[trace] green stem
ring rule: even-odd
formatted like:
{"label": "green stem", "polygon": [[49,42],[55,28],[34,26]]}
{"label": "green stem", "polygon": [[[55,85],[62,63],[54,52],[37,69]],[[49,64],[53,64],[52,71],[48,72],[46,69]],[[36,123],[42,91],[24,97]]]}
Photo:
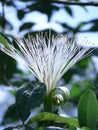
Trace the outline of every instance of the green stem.
{"label": "green stem", "polygon": [[52,106],[51,93],[49,93],[49,94],[45,96],[44,103],[44,112],[48,112],[52,113]]}
{"label": "green stem", "polygon": [[[53,112],[52,108],[52,104],[51,93],[50,93],[46,95],[44,101],[44,112],[47,112],[52,113]],[[50,121],[45,121],[45,126],[48,126],[52,124],[52,122]]]}

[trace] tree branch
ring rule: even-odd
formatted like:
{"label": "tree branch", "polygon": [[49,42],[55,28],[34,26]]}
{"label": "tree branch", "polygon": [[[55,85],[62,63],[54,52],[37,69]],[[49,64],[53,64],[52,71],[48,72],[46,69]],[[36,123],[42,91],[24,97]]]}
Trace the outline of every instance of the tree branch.
{"label": "tree branch", "polygon": [[62,0],[59,1],[55,0],[51,0],[50,3],[62,4],[67,5],[74,5],[79,6],[77,5],[84,6],[98,6],[98,2],[79,2],[71,1],[73,2],[69,1],[60,1]]}

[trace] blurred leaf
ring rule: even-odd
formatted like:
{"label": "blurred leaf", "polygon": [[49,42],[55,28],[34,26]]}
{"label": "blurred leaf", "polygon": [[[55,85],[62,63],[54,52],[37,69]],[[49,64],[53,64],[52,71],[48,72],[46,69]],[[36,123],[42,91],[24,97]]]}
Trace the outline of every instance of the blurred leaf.
{"label": "blurred leaf", "polygon": [[86,58],[81,61],[78,62],[77,65],[79,67],[83,69],[83,70],[87,68],[89,64],[90,58],[91,57],[87,58]]}
{"label": "blurred leaf", "polygon": [[5,114],[3,120],[2,124],[11,123],[16,121],[19,120],[18,114],[17,113],[16,104],[12,104],[14,105],[10,105]]}
{"label": "blurred leaf", "polygon": [[79,62],[73,67],[64,74],[62,78],[64,79],[66,83],[69,83],[72,79],[73,75],[84,76],[85,76],[85,70],[83,69],[87,69],[87,68],[89,64],[90,58],[85,58],[85,59]]}
{"label": "blurred leaf", "polygon": [[28,124],[30,124],[34,122],[43,121],[57,121],[67,124],[73,124],[77,127],[79,127],[79,125],[77,119],[71,118],[67,117],[69,118],[65,117],[62,117],[55,114],[46,112],[43,112],[35,116],[29,120]]}
{"label": "blurred leaf", "polygon": [[82,27],[86,25],[88,23],[86,22],[81,22],[77,25],[76,30],[79,31],[80,31]]}
{"label": "blurred leaf", "polygon": [[90,80],[85,80],[84,79],[83,84],[87,90],[88,89],[94,90],[94,87],[92,82],[94,82],[92,80],[88,81]]}
{"label": "blurred leaf", "polygon": [[73,28],[66,23],[62,23],[61,25],[65,28],[69,30],[69,31],[73,31]]}
{"label": "blurred leaf", "polygon": [[[17,62],[7,55],[0,51],[0,83],[5,83],[5,85],[8,81],[8,80],[12,78],[14,74],[18,72],[18,73],[22,72],[18,69],[17,68]],[[9,45],[12,44],[12,43],[6,35],[2,33],[0,33],[0,42],[1,46],[0,44],[1,49],[1,51],[3,46],[8,49],[10,50],[11,49]]]}
{"label": "blurred leaf", "polygon": [[[14,6],[12,1],[9,1],[5,0],[5,3],[7,6]],[[4,0],[3,0],[3,1],[4,1]]]}
{"label": "blurred leaf", "polygon": [[[9,40],[6,35],[0,32],[0,43],[5,46],[3,46],[10,50],[10,48],[9,46],[8,43],[11,44],[10,40]],[[1,47],[2,47],[2,46]],[[2,49],[2,48],[1,49]]]}
{"label": "blurred leaf", "polygon": [[2,29],[6,29],[5,28],[9,30],[9,29],[13,29],[13,25],[6,19],[4,17],[0,16],[0,26]]}
{"label": "blurred leaf", "polygon": [[84,71],[79,67],[78,66],[77,64],[76,66],[75,66],[69,70],[64,74],[62,78],[64,79],[66,83],[69,83],[72,79],[73,75],[77,75],[76,74],[80,76],[83,76],[84,75]]}
{"label": "blurred leaf", "polygon": [[66,83],[69,83],[71,81],[73,73],[73,70],[71,69],[69,70],[64,74],[62,78],[64,79]]}
{"label": "blurred leaf", "polygon": [[29,126],[25,126],[25,130],[36,130],[34,129],[33,128]]}
{"label": "blurred leaf", "polygon": [[73,16],[73,12],[71,8],[67,6],[66,5],[65,9],[70,16]]}
{"label": "blurred leaf", "polygon": [[[24,84],[24,83],[29,82],[31,81],[29,77],[29,75],[30,74],[24,73],[22,74],[17,74],[13,76],[10,80],[10,83],[15,86],[18,87],[19,87]],[[26,76],[27,74],[28,76]]]}
{"label": "blurred leaf", "polygon": [[90,78],[90,80],[84,80],[74,83],[71,84],[70,95],[70,97],[73,101],[73,98],[78,99],[79,99],[81,95],[86,89],[95,90],[94,85],[93,87],[93,82]]}
{"label": "blurred leaf", "polygon": [[94,92],[90,90],[88,90],[84,92],[79,101],[78,106],[78,116],[80,127],[87,127],[91,129],[89,130],[94,130],[96,126],[98,119],[98,103]]}
{"label": "blurred leaf", "polygon": [[98,25],[94,24],[89,30],[89,31],[96,32],[98,31]]}
{"label": "blurred leaf", "polygon": [[94,54],[92,55],[98,56],[98,48],[97,48],[92,52]]}
{"label": "blurred leaf", "polygon": [[44,96],[45,96],[46,90],[46,86],[42,83],[40,83],[36,81],[31,81],[33,82],[30,82],[24,85],[17,91],[16,98],[16,103],[18,112],[20,117],[23,122],[27,119],[31,112],[31,109],[33,109],[38,106],[41,102]]}
{"label": "blurred leaf", "polygon": [[[0,83],[8,84],[10,78],[11,79],[14,75],[14,74],[18,73],[22,73],[22,71],[20,71],[17,67],[17,62],[7,55],[2,52],[1,50],[0,52]],[[2,46],[3,46],[8,49],[10,50],[10,48],[9,44],[13,44],[11,42],[5,34],[1,33],[0,32],[0,37],[1,49],[2,51]]]}
{"label": "blurred leaf", "polygon": [[33,28],[31,27],[35,24],[31,22],[26,22],[28,23],[25,23],[20,26],[19,31],[22,31],[27,29],[27,30],[31,28]]}
{"label": "blurred leaf", "polygon": [[77,130],[77,128],[73,125],[75,124],[70,124],[69,129],[70,130]]}
{"label": "blurred leaf", "polygon": [[3,84],[1,83],[6,84],[8,84],[9,79],[11,79],[15,73],[20,73],[21,71],[17,69],[17,62],[7,55],[0,51],[0,83]]}
{"label": "blurred leaf", "polygon": [[98,19],[94,19],[89,21],[88,22],[88,23],[92,23],[92,27],[88,30],[91,31],[95,31],[93,32],[98,31]]}
{"label": "blurred leaf", "polygon": [[80,96],[82,93],[83,92],[78,83],[74,83],[74,85],[73,83],[70,91],[70,98],[76,98],[80,97]]}
{"label": "blurred leaf", "polygon": [[39,1],[34,2],[26,7],[31,11],[32,11],[36,10],[42,13],[47,14],[48,18],[49,20],[51,16],[53,11],[56,10],[60,9],[59,8],[58,6],[52,4],[47,0],[48,1],[41,0],[37,0]]}
{"label": "blurred leaf", "polygon": [[60,8],[56,6],[46,2],[45,2],[41,4],[39,9],[37,10],[40,11],[42,13],[48,14],[47,15],[49,20],[54,10],[58,10]]}
{"label": "blurred leaf", "polygon": [[82,31],[84,32],[88,32],[89,31],[94,32],[98,31],[98,19],[94,19],[92,20],[86,21],[84,22],[80,22],[77,27],[76,29],[77,31],[81,31],[81,29],[83,26],[91,24],[92,25],[89,29],[85,30]]}
{"label": "blurred leaf", "polygon": [[24,18],[25,14],[26,14],[24,10],[17,10],[17,15],[19,20],[22,20]]}
{"label": "blurred leaf", "polygon": [[90,130],[90,129],[86,127],[82,127],[84,128],[81,128],[81,130]]}

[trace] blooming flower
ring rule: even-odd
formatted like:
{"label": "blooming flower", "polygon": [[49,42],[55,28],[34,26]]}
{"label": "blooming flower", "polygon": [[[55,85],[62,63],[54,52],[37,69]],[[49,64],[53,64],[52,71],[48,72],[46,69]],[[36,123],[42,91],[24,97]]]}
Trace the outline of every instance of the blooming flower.
{"label": "blooming flower", "polygon": [[[89,47],[84,47],[80,45],[76,44],[76,40],[70,41],[69,42],[67,36],[61,35],[59,35],[55,37],[53,36],[49,37],[37,34],[35,37],[29,36],[28,35],[28,39],[22,39],[24,40],[17,39],[16,43],[17,43],[19,49],[16,49],[12,44],[8,43],[7,42],[7,46],[1,45],[0,47],[1,51],[2,51],[13,58],[17,61],[19,62],[32,72],[33,75],[38,78],[38,80],[45,84],[47,88],[47,93],[51,91],[56,85],[59,79],[63,76],[65,72],[69,70],[73,65],[84,57],[86,52],[88,51]],[[89,43],[86,39],[82,39],[82,41],[81,42]]]}

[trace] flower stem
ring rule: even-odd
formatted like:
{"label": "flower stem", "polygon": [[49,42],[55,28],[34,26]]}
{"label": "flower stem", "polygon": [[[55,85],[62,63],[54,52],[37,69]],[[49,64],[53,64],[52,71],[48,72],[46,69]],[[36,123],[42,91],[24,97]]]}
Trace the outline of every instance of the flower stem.
{"label": "flower stem", "polygon": [[52,105],[51,94],[49,94],[45,96],[44,103],[44,112],[48,112],[52,113]]}

